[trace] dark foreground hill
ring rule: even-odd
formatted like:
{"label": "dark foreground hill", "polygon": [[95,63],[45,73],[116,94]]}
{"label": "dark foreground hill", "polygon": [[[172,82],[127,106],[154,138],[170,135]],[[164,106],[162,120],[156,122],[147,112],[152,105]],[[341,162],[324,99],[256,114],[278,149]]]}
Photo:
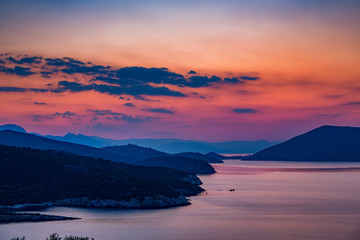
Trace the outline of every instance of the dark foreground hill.
{"label": "dark foreground hill", "polygon": [[35,149],[48,150],[52,150],[86,156],[90,157],[101,158],[118,162],[127,162],[136,161],[128,156],[124,156],[92,147],[84,145],[54,140],[43,137],[25,133],[9,130],[5,130],[0,132],[0,144],[9,146],[22,147],[27,147]]}
{"label": "dark foreground hill", "polygon": [[195,175],[166,168],[155,168],[135,166],[122,163],[116,163],[111,161],[57,152],[6,146],[0,145],[0,205],[8,205],[28,203],[41,203],[52,201],[51,205],[60,206],[98,207],[141,208],[151,208],[168,207],[189,204],[184,195],[193,195],[202,191],[200,180]]}
{"label": "dark foreground hill", "polygon": [[[207,156],[203,154],[197,153],[184,153],[184,156],[179,156],[176,154],[170,154],[156,150],[151,148],[143,147],[131,144],[127,144],[129,145],[105,147],[101,149],[108,151],[112,153],[121,155],[130,158],[136,159],[136,162],[131,162],[131,164],[146,166],[163,167],[175,169],[192,173],[199,174],[212,174],[216,172],[208,162],[212,163],[217,162],[223,162],[220,160],[214,159]],[[206,159],[207,161],[203,160]]]}
{"label": "dark foreground hill", "polygon": [[[132,163],[149,158],[153,158],[171,156],[170,154],[158,151],[150,148],[142,147],[130,144],[122,146],[116,146],[100,148],[96,148],[84,145],[54,140],[31,134],[18,132],[10,130],[0,131],[0,144],[10,146],[23,147],[27,147],[35,149],[47,150],[51,150],[85,156],[105,159],[120,162]],[[178,170],[182,170],[186,167],[193,169],[198,169],[191,166],[197,165],[187,161],[182,161],[189,166],[184,166],[176,165]],[[201,158],[212,159],[200,153],[192,153],[196,159]],[[200,173],[207,172],[211,165],[205,166],[203,163],[204,168],[194,173]],[[163,167],[167,167],[168,164],[160,165],[156,164],[156,166]]]}
{"label": "dark foreground hill", "polygon": [[172,156],[170,157],[164,157],[152,158],[143,160],[136,162],[135,163],[135,164],[143,166],[151,166],[164,167],[181,170],[187,172],[199,174],[211,174],[215,173],[215,171],[213,167],[209,164],[202,160],[185,158],[185,157]]}
{"label": "dark foreground hill", "polygon": [[360,128],[352,127],[323,126],[291,139],[283,143],[270,147],[250,156],[245,158],[245,160],[260,160],[295,161],[360,161]]}
{"label": "dark foreground hill", "polygon": [[220,163],[224,162],[222,160],[210,157],[204,154],[199,153],[195,152],[183,152],[181,153],[177,153],[172,155],[174,156],[183,157],[187,158],[196,159],[202,160],[208,163]]}
{"label": "dark foreground hill", "polygon": [[143,147],[131,144],[126,144],[128,145],[117,146],[113,146],[105,147],[101,148],[101,149],[111,153],[123,156],[134,159],[136,161],[138,161],[150,158],[165,157],[170,155],[170,154],[146,147]]}

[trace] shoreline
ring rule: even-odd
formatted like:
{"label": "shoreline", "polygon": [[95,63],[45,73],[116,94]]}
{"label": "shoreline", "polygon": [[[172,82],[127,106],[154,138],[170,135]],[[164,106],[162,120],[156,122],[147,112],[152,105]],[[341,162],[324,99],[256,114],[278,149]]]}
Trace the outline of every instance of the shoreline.
{"label": "shoreline", "polygon": [[48,202],[37,204],[20,204],[4,206],[5,205],[0,206],[0,224],[12,223],[29,222],[57,221],[68,220],[77,220],[81,218],[68,217],[64,216],[46,215],[38,213],[21,213],[18,211],[41,211],[48,208],[53,207],[95,208],[100,209],[160,209],[192,205],[189,200],[189,199],[184,196],[172,197],[159,195],[155,196],[149,196],[142,198],[133,198],[129,200],[113,200],[109,199],[103,200],[93,200],[86,197],[78,198],[72,198],[59,200],[52,202]]}
{"label": "shoreline", "polygon": [[57,221],[78,220],[82,218],[71,217],[52,215],[43,214],[37,213],[21,213],[7,212],[3,212],[5,213],[0,213],[0,224],[16,223],[33,222]]}

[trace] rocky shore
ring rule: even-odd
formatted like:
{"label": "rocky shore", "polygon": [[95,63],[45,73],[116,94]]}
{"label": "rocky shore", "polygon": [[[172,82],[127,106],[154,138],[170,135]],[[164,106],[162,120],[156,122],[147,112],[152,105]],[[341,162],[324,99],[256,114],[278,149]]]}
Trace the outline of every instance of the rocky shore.
{"label": "rocky shore", "polygon": [[114,200],[110,199],[100,200],[99,199],[93,200],[86,197],[78,198],[71,198],[38,204],[18,204],[10,206],[0,206],[0,210],[5,211],[39,211],[51,207],[69,207],[92,208],[103,208],[126,209],[156,209],[190,205],[189,201],[186,197],[182,196],[176,197],[170,197],[159,195],[154,196],[149,196],[142,198],[132,198],[128,200]]}
{"label": "rocky shore", "polygon": [[132,198],[128,200],[123,200],[119,201],[110,199],[104,200],[93,200],[86,197],[78,198],[72,198],[37,204],[18,204],[10,206],[0,206],[0,223],[27,222],[53,221],[64,220],[74,220],[79,218],[60,216],[45,215],[37,213],[17,213],[14,211],[40,211],[50,207],[67,207],[90,208],[102,208],[125,209],[158,209],[190,205],[189,201],[185,196],[174,197],[170,197],[159,195],[155,196],[150,196],[142,198]]}
{"label": "rocky shore", "polygon": [[10,223],[29,222],[52,221],[57,221],[72,220],[81,219],[79,218],[67,217],[63,216],[45,215],[37,213],[12,213],[6,212],[8,213],[0,213],[0,223]]}

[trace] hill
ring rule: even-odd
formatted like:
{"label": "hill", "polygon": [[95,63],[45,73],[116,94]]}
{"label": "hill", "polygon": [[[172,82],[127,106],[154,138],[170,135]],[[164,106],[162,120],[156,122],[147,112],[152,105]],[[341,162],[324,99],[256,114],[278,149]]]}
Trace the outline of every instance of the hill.
{"label": "hill", "polygon": [[143,160],[149,158],[165,157],[171,155],[164,152],[159,151],[151,148],[136,146],[138,145],[129,144],[127,145],[119,146],[115,146],[103,147],[102,150],[104,150],[108,152],[120,155],[135,159],[135,161],[138,161]]}
{"label": "hill", "polygon": [[116,140],[107,138],[103,138],[95,136],[88,136],[80,134],[69,133],[63,136],[59,136],[45,135],[44,137],[56,140],[86,145],[97,148],[102,147],[118,145],[124,145],[131,144],[150,148],[169,153],[190,152],[195,152],[206,153],[210,152],[225,153],[253,153],[270,146],[277,144],[278,142],[271,142],[263,140],[257,141],[238,141],[214,142],[198,141],[166,138],[160,139],[130,139]]}
{"label": "hill", "polygon": [[352,127],[326,126],[322,126],[299,136],[293,138],[285,142],[263,150],[248,157],[245,157],[244,160],[260,160],[283,161],[360,161],[360,128]]}
{"label": "hill", "polygon": [[26,133],[26,130],[20,126],[13,124],[7,124],[3,125],[0,125],[0,131],[9,130],[15,131],[19,132]]}
{"label": "hill", "polygon": [[47,150],[53,150],[63,152],[67,152],[79,155],[106,159],[118,162],[130,162],[135,160],[129,157],[123,156],[106,151],[101,149],[95,148],[89,146],[54,140],[39,136],[36,136],[32,134],[23,133],[9,130],[0,131],[0,144],[9,146],[22,147],[27,147],[36,149]]}
{"label": "hill", "polygon": [[0,205],[8,205],[28,203],[42,203],[50,201],[57,206],[100,207],[148,208],[155,207],[165,207],[189,204],[183,195],[193,195],[203,191],[198,185],[202,183],[195,175],[166,168],[158,168],[142,167],[87,157],[47,150],[49,151],[26,148],[12,147],[0,145]]}
{"label": "hill", "polygon": [[[52,150],[70,153],[84,156],[100,158],[110,160],[117,162],[123,162],[132,163],[149,158],[156,158],[170,156],[169,154],[152,149],[129,144],[124,146],[116,146],[100,148],[96,148],[84,145],[77,144],[50,139],[32,134],[22,133],[9,130],[0,131],[0,144],[10,146],[35,148],[33,149]],[[202,164],[202,169],[192,167],[197,164],[195,160],[194,164],[189,161],[181,161],[187,165],[181,166],[178,164],[172,165],[174,169],[182,170],[187,168],[193,170],[197,169],[200,171],[193,173],[211,172],[207,169],[213,168],[207,163]],[[195,153],[188,157],[197,159],[206,158],[207,160],[211,159],[199,153],[195,154]],[[167,163],[163,165],[155,165],[166,167]],[[206,164],[209,166],[204,166]]]}
{"label": "hill", "polygon": [[135,162],[134,164],[143,166],[162,167],[163,167],[180,170],[187,172],[198,174],[211,174],[216,173],[214,169],[211,165],[206,162],[202,160],[185,158],[186,157],[173,156],[169,156],[171,157],[164,157],[152,158],[139,161]]}
{"label": "hill", "polygon": [[181,152],[183,153],[177,153],[172,155],[174,156],[178,156],[187,158],[196,159],[202,160],[208,163],[222,163],[223,161],[219,159],[213,158],[203,154],[195,152]]}
{"label": "hill", "polygon": [[216,159],[211,159],[204,155],[199,153],[193,153],[188,157],[180,157],[175,154],[170,154],[155,150],[151,148],[142,147],[131,144],[127,144],[129,145],[107,147],[101,148],[106,151],[107,151],[124,156],[129,157],[136,159],[136,162],[131,162],[131,164],[146,166],[166,167],[179,170],[197,174],[211,174],[216,172],[211,165],[207,162],[199,159],[204,158],[213,163]]}

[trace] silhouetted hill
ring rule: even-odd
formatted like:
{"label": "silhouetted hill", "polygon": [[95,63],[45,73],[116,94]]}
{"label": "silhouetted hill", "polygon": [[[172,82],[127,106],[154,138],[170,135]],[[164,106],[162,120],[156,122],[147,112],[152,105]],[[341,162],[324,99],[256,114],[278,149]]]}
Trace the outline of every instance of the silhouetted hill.
{"label": "silhouetted hill", "polygon": [[117,140],[92,136],[88,136],[81,134],[75,134],[69,133],[64,136],[53,136],[49,135],[43,136],[51,139],[86,145],[94,147],[102,147],[118,145],[124,145],[131,144],[150,148],[169,153],[188,152],[195,152],[206,153],[210,152],[225,153],[253,153],[270,146],[277,144],[278,142],[269,142],[264,140],[256,141],[239,141],[217,142],[195,141],[191,140],[171,139],[131,139]]}
{"label": "silhouetted hill", "polygon": [[79,144],[85,145],[98,148],[101,147],[108,146],[109,144],[108,142],[100,140],[95,139],[91,137],[82,134],[78,134],[68,133],[64,136],[57,136],[47,135],[43,136],[45,137],[56,140]]}
{"label": "silhouetted hill", "polygon": [[185,158],[155,150],[151,148],[142,147],[131,144],[127,144],[129,145],[106,147],[101,149],[117,154],[134,158],[138,162],[131,162],[131,164],[143,165],[144,166],[149,166],[166,167],[179,170],[186,171],[193,173],[202,174],[211,174],[215,172],[211,165],[205,161],[199,159],[201,158],[205,158],[212,161],[216,160],[208,158],[206,156],[199,153],[186,154],[191,156],[186,158]]}
{"label": "silhouetted hill", "polygon": [[37,149],[48,150],[52,150],[71,153],[85,156],[101,158],[110,160],[118,162],[130,162],[135,160],[132,158],[116,154],[103,150],[84,145],[76,144],[54,140],[39,136],[36,136],[32,134],[22,133],[9,130],[0,131],[0,144],[10,146],[23,147],[27,147]]}
{"label": "silhouetted hill", "polygon": [[245,158],[245,160],[264,160],[287,161],[360,161],[360,128],[352,127],[323,126],[293,138],[285,142],[263,150],[255,154]]}
{"label": "silhouetted hill", "polygon": [[206,162],[202,160],[185,158],[186,157],[173,156],[167,157],[151,158],[135,162],[135,164],[143,166],[159,167],[163,167],[175,169],[197,174],[211,174],[216,173],[214,169],[211,165]]}
{"label": "silhouetted hill", "polygon": [[212,158],[200,153],[192,152],[181,152],[183,153],[177,153],[172,155],[175,156],[179,156],[192,159],[197,159],[202,160],[208,163],[222,163],[223,161],[218,159]]}
{"label": "silhouetted hill", "polygon": [[102,149],[109,152],[120,155],[135,159],[137,161],[144,160],[142,159],[152,158],[165,157],[171,155],[166,153],[155,150],[151,148],[141,147],[136,145],[130,144],[127,145],[119,146],[103,147]]}
{"label": "silhouetted hill", "polygon": [[[188,173],[165,168],[158,168],[142,167],[82,156],[48,150],[47,151],[27,148],[12,147],[0,145],[0,205],[9,205],[27,203],[40,203],[61,200],[58,204],[68,206],[75,203],[83,207],[94,206],[99,206],[99,201],[104,200],[129,201],[127,206],[150,207],[148,197],[153,197],[153,202],[158,200],[159,206],[163,207],[187,203],[183,195],[194,195],[203,190],[197,185],[201,183],[197,177]],[[100,207],[105,207],[116,203],[109,201],[104,201]],[[170,197],[169,205],[160,205]],[[135,198],[140,205],[134,205]],[[180,204],[176,199],[182,197]],[[64,199],[79,199],[77,200],[62,200]]]}
{"label": "silhouetted hill", "polygon": [[15,131],[19,132],[26,133],[26,130],[20,126],[13,124],[4,124],[6,125],[1,125],[0,127],[0,131],[9,130]]}
{"label": "silhouetted hill", "polygon": [[204,155],[206,156],[213,159],[222,160],[228,159],[228,157],[218,154],[214,152],[210,152]]}

